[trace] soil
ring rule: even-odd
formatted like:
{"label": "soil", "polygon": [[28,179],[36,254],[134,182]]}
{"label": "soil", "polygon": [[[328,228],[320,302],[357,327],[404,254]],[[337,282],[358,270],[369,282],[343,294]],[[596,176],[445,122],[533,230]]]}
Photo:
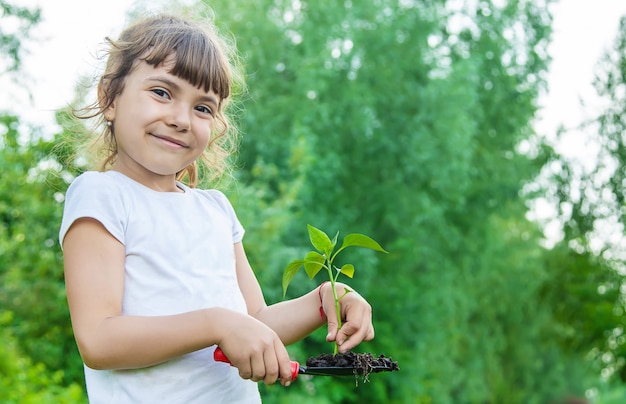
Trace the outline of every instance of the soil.
{"label": "soil", "polygon": [[395,371],[399,370],[398,363],[390,358],[382,354],[375,358],[371,353],[362,353],[346,352],[348,353],[335,355],[331,354],[322,354],[315,357],[308,358],[306,362],[306,367],[345,367],[354,368],[354,376],[362,376],[367,382],[369,374],[373,372],[390,371]]}

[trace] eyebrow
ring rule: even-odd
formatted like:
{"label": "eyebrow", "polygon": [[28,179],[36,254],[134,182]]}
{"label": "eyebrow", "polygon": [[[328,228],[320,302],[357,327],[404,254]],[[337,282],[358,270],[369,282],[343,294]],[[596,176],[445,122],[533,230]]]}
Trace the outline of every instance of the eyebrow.
{"label": "eyebrow", "polygon": [[[181,88],[176,82],[171,80],[168,78],[160,76],[151,76],[146,79],[146,81],[152,81],[159,82],[178,90]],[[201,101],[209,103],[213,103],[216,105],[220,105],[217,97],[213,95],[204,95],[200,97]]]}

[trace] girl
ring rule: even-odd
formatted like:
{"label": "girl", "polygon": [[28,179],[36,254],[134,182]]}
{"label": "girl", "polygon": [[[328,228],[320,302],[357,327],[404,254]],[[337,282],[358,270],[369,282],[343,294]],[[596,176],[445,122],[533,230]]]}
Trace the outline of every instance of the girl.
{"label": "girl", "polygon": [[[260,403],[257,382],[289,384],[291,380],[290,359],[284,345],[300,340],[325,323],[319,312],[320,304],[326,313],[333,313],[332,292],[327,283],[299,298],[268,306],[246,256],[242,242],[244,232],[229,201],[221,191],[195,189],[200,162],[215,175],[223,173],[231,129],[226,112],[236,74],[229,57],[228,48],[211,27],[205,28],[189,20],[171,16],[158,16],[140,20],[123,31],[118,41],[109,40],[108,61],[98,86],[98,101],[88,116],[100,118],[104,132],[100,139],[104,152],[102,170],[86,172],[74,180],[67,192],[59,239],[63,247],[67,293],[74,333],[84,363],[89,400],[94,403]],[[338,333],[336,317],[328,316],[328,341],[337,341],[342,353],[374,337],[370,305],[356,293],[350,293],[340,302],[345,324]],[[213,352],[218,344],[234,366],[213,361]]]}

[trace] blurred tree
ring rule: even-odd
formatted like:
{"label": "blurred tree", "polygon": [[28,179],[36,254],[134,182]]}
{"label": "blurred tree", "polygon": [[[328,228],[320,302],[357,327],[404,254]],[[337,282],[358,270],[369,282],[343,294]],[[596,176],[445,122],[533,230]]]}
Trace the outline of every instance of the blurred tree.
{"label": "blurred tree", "polygon": [[[555,307],[556,317],[565,331],[565,341],[580,350],[590,351],[605,380],[626,382],[626,322],[624,302],[624,281],[626,253],[624,241],[626,176],[626,79],[626,17],[622,17],[613,49],[608,49],[598,63],[594,85],[602,101],[601,113],[574,129],[589,134],[590,144],[588,150],[596,155],[592,165],[555,155],[546,170],[550,179],[545,194],[555,202],[563,228],[563,240],[553,249],[551,260],[559,262],[560,269],[555,273],[561,281],[560,288],[552,290],[561,296],[561,304]],[[563,130],[559,133],[561,142],[565,141],[569,131]]]}
{"label": "blurred tree", "polygon": [[[544,403],[568,393],[581,394],[590,374],[584,355],[591,349],[607,372],[617,374],[623,360],[621,278],[615,270],[618,257],[593,251],[588,240],[600,213],[588,200],[576,200],[567,164],[534,135],[530,123],[536,111],[536,96],[544,84],[551,19],[547,1],[524,0],[461,2],[434,0],[315,2],[279,0],[216,0],[209,2],[223,28],[233,33],[245,61],[249,86],[239,123],[244,135],[236,181],[229,192],[247,231],[246,247],[269,302],[280,301],[283,266],[307,249],[306,222],[327,231],[364,232],[379,240],[392,254],[383,257],[363,251],[347,258],[361,268],[354,286],[374,304],[377,338],[358,349],[387,354],[400,362],[400,373],[372,375],[370,383],[325,378],[301,379],[287,390],[279,386],[262,386],[265,402],[349,403],[353,402],[424,403]],[[35,379],[58,384],[82,380],[82,369],[70,330],[63,288],[60,252],[56,240],[64,190],[78,170],[68,158],[72,150],[53,149],[54,142],[38,138],[36,129],[21,127],[18,117],[3,115],[0,122],[2,179],[0,183],[0,307],[10,312],[1,332],[10,350],[0,351],[0,361],[12,364],[22,356]],[[554,194],[573,207],[563,243],[550,250],[541,247],[542,231],[526,218],[528,200],[536,195],[522,192],[547,164],[561,163],[562,175],[554,178]],[[623,92],[614,91],[615,110],[603,119],[608,156],[621,149],[618,137]],[[299,360],[331,349],[322,330],[289,350]],[[57,116],[66,132],[76,129],[63,111]],[[613,74],[612,89],[623,88],[623,75]],[[316,285],[311,282],[289,289],[295,295]],[[65,372],[51,374],[32,364],[39,363]],[[618,175],[610,192],[618,193],[623,182]],[[614,212],[623,212],[621,198],[615,196]]]}
{"label": "blurred tree", "polygon": [[[77,384],[71,384],[71,380],[82,380],[80,361],[74,345],[65,301],[60,250],[56,239],[63,188],[50,182],[59,179],[47,176],[61,166],[49,157],[53,142],[40,139],[37,129],[22,124],[17,116],[0,111],[0,167],[3,174],[0,180],[0,313],[0,339],[3,343],[0,352],[0,401],[4,403],[61,403],[80,402],[83,395]],[[16,6],[0,0],[0,76],[15,75],[20,70],[24,41],[28,41],[30,30],[40,19],[40,10]]]}
{"label": "blurred tree", "polygon": [[80,362],[73,339],[64,290],[62,263],[62,257],[57,241],[65,183],[59,175],[61,165],[52,158],[53,141],[41,139],[33,141],[15,116],[0,116],[0,127],[2,147],[0,154],[0,167],[4,175],[0,179],[0,254],[2,258],[0,265],[0,307],[13,313],[14,321],[6,325],[19,342],[21,350],[36,362],[45,364],[48,368],[67,372],[67,380],[81,380],[82,369],[75,366]]}
{"label": "blurred tree", "polygon": [[16,340],[12,334],[10,328],[2,328],[11,321],[11,315],[7,312],[0,312],[0,337],[2,341],[0,348],[0,401],[4,404],[76,404],[87,402],[80,384],[73,383],[66,388],[62,371],[50,372],[41,364],[34,364],[30,358],[21,354]]}
{"label": "blurred tree", "polygon": [[[399,360],[402,371],[392,375],[376,375],[376,381],[358,388],[319,378],[287,394],[309,394],[323,391],[327,402],[525,402],[544,402],[565,392],[581,393],[588,370],[580,352],[571,352],[558,342],[561,331],[553,322],[552,303],[545,291],[546,282],[555,282],[539,228],[526,219],[527,205],[522,189],[538,175],[551,153],[534,134],[530,123],[536,111],[536,97],[544,84],[551,22],[547,1],[483,1],[468,3],[444,1],[404,1],[316,2],[267,0],[252,2],[211,1],[220,22],[235,35],[248,72],[249,95],[241,121],[244,136],[240,158],[240,196],[236,204],[250,235],[257,230],[270,230],[267,244],[262,236],[246,238],[251,258],[270,301],[280,299],[280,279],[286,255],[306,245],[306,222],[332,233],[337,230],[370,233],[392,253],[384,259],[365,252],[356,261],[366,268],[352,284],[373,302],[378,327],[376,340],[359,348],[383,352]],[[329,350],[321,334],[291,349],[300,354]],[[272,216],[261,211],[269,205],[279,207]]]}
{"label": "blurred tree", "polygon": [[0,75],[9,72],[14,72],[20,69],[23,49],[22,42],[29,38],[32,27],[39,23],[41,18],[41,12],[39,8],[29,8],[15,5],[8,1],[4,0],[0,0],[0,19],[3,23],[0,27]]}

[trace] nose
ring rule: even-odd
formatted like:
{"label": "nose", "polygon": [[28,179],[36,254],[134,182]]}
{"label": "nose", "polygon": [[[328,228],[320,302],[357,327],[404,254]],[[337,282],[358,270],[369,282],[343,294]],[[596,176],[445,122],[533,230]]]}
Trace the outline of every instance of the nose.
{"label": "nose", "polygon": [[167,124],[171,127],[175,128],[178,131],[185,132],[190,129],[191,119],[191,109],[183,103],[178,103],[173,105],[171,111]]}

